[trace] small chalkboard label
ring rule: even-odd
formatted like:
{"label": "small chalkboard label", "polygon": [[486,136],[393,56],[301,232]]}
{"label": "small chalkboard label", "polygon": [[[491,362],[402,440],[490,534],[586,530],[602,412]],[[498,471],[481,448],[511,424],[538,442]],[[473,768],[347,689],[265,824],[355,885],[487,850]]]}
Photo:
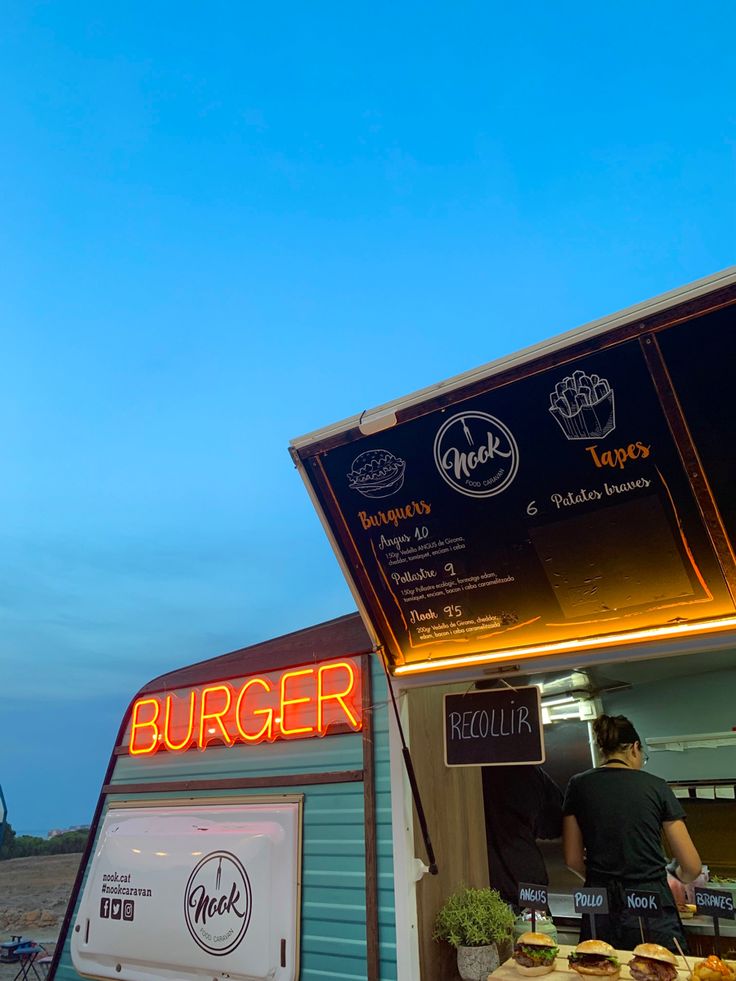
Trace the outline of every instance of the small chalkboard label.
{"label": "small chalkboard label", "polygon": [[694,893],[695,903],[697,907],[698,913],[725,919],[736,919],[736,910],[734,906],[734,892],[707,887],[694,887]]}
{"label": "small chalkboard label", "polygon": [[575,890],[574,895],[574,908],[576,913],[599,914],[607,914],[609,911],[607,890],[603,888],[593,887],[588,887]]}
{"label": "small chalkboard label", "polygon": [[519,906],[534,910],[545,911],[549,909],[548,896],[548,890],[546,886],[524,883],[519,883],[518,902]]}
{"label": "small chalkboard label", "polygon": [[445,762],[447,766],[461,766],[539,764],[545,761],[540,692],[537,686],[525,686],[515,689],[505,688],[444,695]]}
{"label": "small chalkboard label", "polygon": [[658,916],[661,912],[660,896],[657,892],[642,890],[632,890],[625,890],[625,909],[634,913],[638,916],[644,918]]}

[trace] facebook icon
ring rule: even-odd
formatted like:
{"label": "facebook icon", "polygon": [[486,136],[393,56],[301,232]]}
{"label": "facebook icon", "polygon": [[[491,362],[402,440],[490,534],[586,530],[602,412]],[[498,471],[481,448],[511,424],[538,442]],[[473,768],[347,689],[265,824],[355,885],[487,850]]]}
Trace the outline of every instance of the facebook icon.
{"label": "facebook icon", "polygon": [[100,918],[110,918],[110,902],[109,898],[102,898],[100,902]]}

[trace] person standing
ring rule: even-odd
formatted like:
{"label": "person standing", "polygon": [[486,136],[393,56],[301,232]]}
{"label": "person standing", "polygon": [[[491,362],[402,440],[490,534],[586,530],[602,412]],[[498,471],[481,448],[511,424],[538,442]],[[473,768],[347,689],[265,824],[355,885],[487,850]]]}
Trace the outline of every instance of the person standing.
{"label": "person standing", "polygon": [[[646,921],[646,939],[675,951],[675,937],[685,949],[685,937],[673,895],[667,883],[667,871],[683,882],[692,882],[701,872],[701,860],[685,825],[685,812],[665,781],[642,769],[647,760],[637,730],[626,717],[601,715],[593,724],[596,741],[603,758],[603,765],[572,777],[568,785],[563,806],[563,847],[565,862],[571,870],[585,880],[585,885],[607,888],[610,914],[596,917],[597,936],[617,948],[630,950],[642,940],[638,914],[625,908],[625,889],[638,889],[657,893],[662,914]],[[667,866],[661,843],[663,833],[674,860]],[[581,940],[590,938],[588,917],[583,917]]]}
{"label": "person standing", "polygon": [[562,792],[545,770],[533,765],[483,767],[482,777],[490,883],[510,905],[517,907],[519,882],[547,885],[549,880],[544,858],[537,839],[560,839],[562,831]]}

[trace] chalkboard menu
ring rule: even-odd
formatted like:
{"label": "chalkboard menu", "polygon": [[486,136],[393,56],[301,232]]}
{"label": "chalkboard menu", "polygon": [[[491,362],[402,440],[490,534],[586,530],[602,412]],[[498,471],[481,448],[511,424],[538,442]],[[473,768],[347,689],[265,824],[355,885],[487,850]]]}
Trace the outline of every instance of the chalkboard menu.
{"label": "chalkboard menu", "polygon": [[540,692],[537,686],[526,686],[516,689],[505,689],[444,695],[445,764],[449,766],[540,764],[545,761]]}
{"label": "chalkboard menu", "polygon": [[[637,337],[487,389],[438,398],[388,429],[366,436],[357,432],[312,453],[305,468],[362,603],[395,666],[482,653],[493,659],[531,655],[540,647],[563,650],[570,641],[728,617],[735,609],[712,532],[705,522],[656,383],[644,339]],[[666,344],[682,373],[687,360],[686,343]],[[697,333],[690,334],[690,356],[696,357]]]}

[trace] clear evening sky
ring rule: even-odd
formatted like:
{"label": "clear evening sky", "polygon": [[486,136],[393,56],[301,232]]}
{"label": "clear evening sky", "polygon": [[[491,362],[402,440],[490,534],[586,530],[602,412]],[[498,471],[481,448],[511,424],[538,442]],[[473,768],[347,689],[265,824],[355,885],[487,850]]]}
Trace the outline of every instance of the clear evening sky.
{"label": "clear evening sky", "polygon": [[121,715],[134,691],[156,674],[351,611],[352,600],[287,451],[288,439],[721,269],[735,261],[736,14],[730,2],[398,2],[346,3],[39,2],[8,0],[0,12],[0,191],[0,320],[3,340],[0,361],[0,777],[15,830],[33,832],[89,821]]}

